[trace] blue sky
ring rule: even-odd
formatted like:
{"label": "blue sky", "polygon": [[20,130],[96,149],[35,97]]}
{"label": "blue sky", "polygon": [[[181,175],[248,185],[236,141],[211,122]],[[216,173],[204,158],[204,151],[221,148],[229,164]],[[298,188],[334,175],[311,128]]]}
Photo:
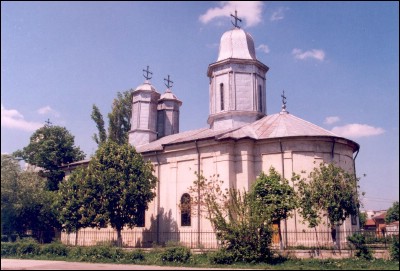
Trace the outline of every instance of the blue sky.
{"label": "blue sky", "polygon": [[182,101],[180,124],[181,131],[206,127],[208,114],[208,89],[207,66],[217,60],[220,35],[232,28],[229,16],[236,9],[243,22],[240,26],[253,36],[258,59],[270,67],[267,77],[267,114],[280,112],[282,89],[287,97],[287,109],[290,113],[359,143],[361,147],[356,160],[357,175],[361,176],[361,190],[365,192],[364,209],[387,209],[399,196],[399,2],[149,2],[13,2],[1,1],[1,153],[10,153],[27,145],[33,132],[49,118],[53,124],[66,127],[75,137],[75,142],[88,156],[93,155],[97,147],[91,138],[97,129],[90,117],[92,105],[97,104],[104,116],[110,111],[112,101],[118,91],[134,89],[145,81],[141,71],[148,65],[153,73],[152,83],[161,94],[166,90],[163,79],[170,75],[174,84],[171,91]]}

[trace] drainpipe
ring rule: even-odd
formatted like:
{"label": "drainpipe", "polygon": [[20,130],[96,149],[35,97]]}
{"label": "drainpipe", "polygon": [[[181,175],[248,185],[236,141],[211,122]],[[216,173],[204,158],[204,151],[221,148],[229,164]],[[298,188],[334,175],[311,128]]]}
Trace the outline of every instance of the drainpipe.
{"label": "drainpipe", "polygon": [[157,211],[156,222],[156,227],[157,237],[156,235],[157,244],[159,244],[159,239],[160,225],[160,164],[158,154],[156,150],[155,153],[155,154],[157,162],[157,177],[158,181],[157,186],[157,198],[156,207]]}
{"label": "drainpipe", "polygon": [[336,142],[334,138],[332,138],[333,142],[331,152],[331,160],[333,163],[334,154],[334,150],[335,144]]}
{"label": "drainpipe", "polygon": [[[198,166],[197,170],[198,174],[198,201],[200,201],[200,169],[201,171],[200,164],[200,154],[198,146],[197,140],[195,140],[195,144],[197,153],[197,160]],[[200,202],[198,202],[197,210],[198,216],[197,227],[198,235],[198,239],[197,242],[199,247],[200,245]]]}
{"label": "drainpipe", "polygon": [[[279,140],[281,155],[282,171],[282,175],[283,179],[285,178],[285,174],[284,161],[284,154],[281,140]],[[284,221],[285,227],[285,246],[284,244],[285,248],[287,244],[287,220],[286,216]],[[281,249],[283,249],[283,244],[281,244]],[[279,229],[280,231],[280,226]]]}
{"label": "drainpipe", "polygon": [[[356,190],[356,194],[358,198],[357,183],[357,179],[356,172],[355,161],[357,156],[359,152],[360,147],[359,147],[355,156],[353,159],[353,168],[356,184],[355,186]],[[360,230],[359,219],[357,214],[357,219],[358,217],[357,221],[356,219],[357,225],[358,230]],[[358,206],[357,211],[359,215],[360,213],[359,207]]]}

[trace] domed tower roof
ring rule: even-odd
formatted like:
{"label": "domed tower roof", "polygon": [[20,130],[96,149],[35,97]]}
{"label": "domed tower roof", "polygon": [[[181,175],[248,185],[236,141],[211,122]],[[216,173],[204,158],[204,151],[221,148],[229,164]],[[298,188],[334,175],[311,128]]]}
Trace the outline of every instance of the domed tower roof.
{"label": "domed tower roof", "polygon": [[157,90],[154,87],[150,82],[149,80],[146,80],[143,84],[138,86],[134,91],[134,92],[139,91],[140,91],[157,92],[158,94]]}
{"label": "domed tower roof", "polygon": [[176,101],[180,104],[182,104],[182,102],[177,98],[175,94],[173,94],[171,90],[168,87],[165,92],[165,93],[160,96],[159,102],[163,100],[172,100]]}
{"label": "domed tower roof", "polygon": [[253,38],[250,34],[239,28],[235,27],[235,28],[231,30],[224,33],[221,38],[220,42],[219,53],[217,61],[219,61],[231,58],[244,59],[249,59],[256,60],[256,56]]}

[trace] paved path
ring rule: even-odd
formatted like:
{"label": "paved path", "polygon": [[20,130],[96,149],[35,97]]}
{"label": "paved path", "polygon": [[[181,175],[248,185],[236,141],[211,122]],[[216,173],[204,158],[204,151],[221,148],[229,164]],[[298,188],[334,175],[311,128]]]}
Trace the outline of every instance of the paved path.
{"label": "paved path", "polygon": [[[217,270],[214,268],[198,268],[182,267],[162,266],[144,265],[116,264],[94,263],[75,262],[57,261],[36,260],[16,259],[1,259],[1,270]],[[226,269],[219,269],[222,270],[228,270]]]}

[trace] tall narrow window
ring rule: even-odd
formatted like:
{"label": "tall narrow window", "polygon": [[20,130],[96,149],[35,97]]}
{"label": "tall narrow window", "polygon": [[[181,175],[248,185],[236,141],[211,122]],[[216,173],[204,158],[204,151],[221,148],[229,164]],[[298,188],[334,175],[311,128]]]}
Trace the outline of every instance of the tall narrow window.
{"label": "tall narrow window", "polygon": [[136,226],[139,227],[145,227],[145,207],[143,206],[144,207],[139,207],[138,211],[137,224]]}
{"label": "tall narrow window", "polygon": [[220,97],[221,111],[224,110],[224,86],[222,82],[220,85]]}
{"label": "tall narrow window", "polygon": [[191,226],[191,199],[189,194],[186,193],[182,195],[181,200],[181,226]]}
{"label": "tall narrow window", "polygon": [[263,107],[262,92],[262,87],[260,84],[258,87],[258,91],[259,107],[259,111],[262,112],[263,112]]}

